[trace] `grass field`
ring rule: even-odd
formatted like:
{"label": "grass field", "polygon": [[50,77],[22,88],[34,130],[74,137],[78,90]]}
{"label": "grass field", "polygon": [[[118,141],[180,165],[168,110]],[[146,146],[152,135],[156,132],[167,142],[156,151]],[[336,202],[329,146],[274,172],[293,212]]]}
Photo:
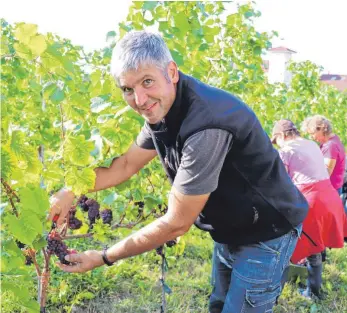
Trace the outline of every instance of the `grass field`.
{"label": "grass field", "polygon": [[[84,312],[89,313],[153,313],[160,312],[161,294],[161,289],[158,279],[160,275],[159,259],[152,256],[157,262],[148,263],[148,255],[134,258],[130,260],[121,262],[116,268],[111,268],[106,270],[104,278],[111,281],[114,287],[81,305],[73,305],[71,312],[80,313]],[[194,230],[184,237],[185,245],[184,254],[178,257],[168,256],[169,268],[167,273],[166,281],[172,292],[167,298],[166,313],[207,313],[208,299],[211,290],[210,279],[212,242],[206,234]],[[310,312],[343,313],[347,312],[347,246],[343,249],[328,250],[328,259],[324,266],[323,289],[326,296],[324,300],[311,301],[300,296],[297,290],[300,279],[295,282],[287,283],[278,304],[274,309],[274,313],[297,313]],[[169,253],[174,255],[174,250]]]}

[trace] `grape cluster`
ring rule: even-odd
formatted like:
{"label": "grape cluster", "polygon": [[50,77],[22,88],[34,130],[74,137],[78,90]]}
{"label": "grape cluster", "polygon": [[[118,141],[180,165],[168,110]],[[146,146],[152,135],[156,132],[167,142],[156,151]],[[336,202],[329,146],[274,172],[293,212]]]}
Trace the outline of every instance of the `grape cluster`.
{"label": "grape cluster", "polygon": [[163,250],[164,246],[162,246],[164,245],[160,246],[155,249],[157,254],[159,255],[163,255]]}
{"label": "grape cluster", "polygon": [[16,243],[18,247],[18,248],[23,249],[25,246],[26,245],[21,242],[17,240],[16,239]]}
{"label": "grape cluster", "polygon": [[71,208],[69,212],[69,222],[68,224],[70,229],[74,229],[72,230],[79,229],[82,225],[82,221],[75,217],[76,211],[76,209],[75,208]]}
{"label": "grape cluster", "polygon": [[29,265],[33,264],[33,260],[29,255],[25,255],[25,265],[29,266]]}
{"label": "grape cluster", "polygon": [[47,240],[48,244],[47,249],[50,254],[55,254],[59,259],[61,263],[68,265],[71,263],[65,260],[65,256],[69,254],[68,248],[62,240],[59,234],[59,233],[54,230],[49,233]]}
{"label": "grape cluster", "polygon": [[136,202],[133,203],[138,207],[138,217],[142,215],[143,213],[144,206],[144,202],[140,201]]}
{"label": "grape cluster", "polygon": [[100,206],[98,202],[93,199],[88,199],[85,203],[88,207],[88,218],[91,226],[95,223],[96,219],[99,219],[100,217],[100,212],[99,210]]}
{"label": "grape cluster", "polygon": [[[170,248],[177,244],[177,239],[175,239],[173,240],[168,241],[164,244],[169,248]],[[159,255],[163,255],[163,253],[164,245],[162,245],[155,249],[157,254]]]}
{"label": "grape cluster", "polygon": [[89,210],[89,207],[86,203],[86,201],[89,199],[84,195],[82,195],[77,203],[77,205],[79,205],[85,213],[86,212]]}
{"label": "grape cluster", "polygon": [[166,246],[170,248],[177,244],[177,239],[173,239],[175,240],[171,240],[166,242]]}
{"label": "grape cluster", "polygon": [[113,216],[112,211],[111,209],[105,209],[100,212],[100,215],[104,224],[108,224],[111,225],[112,220]]}

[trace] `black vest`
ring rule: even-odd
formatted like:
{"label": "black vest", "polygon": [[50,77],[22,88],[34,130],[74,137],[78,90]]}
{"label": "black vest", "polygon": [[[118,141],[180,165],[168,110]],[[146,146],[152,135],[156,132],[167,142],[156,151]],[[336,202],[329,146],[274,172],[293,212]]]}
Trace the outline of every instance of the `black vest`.
{"label": "black vest", "polygon": [[209,199],[195,224],[199,228],[210,232],[213,239],[218,242],[230,244],[235,246],[269,240],[283,235],[302,222],[308,211],[308,206],[305,199],[298,189],[294,186],[287,173],[278,153],[274,148],[253,111],[239,99],[224,91],[210,86],[180,72],[176,98],[169,112],[161,123],[149,126],[154,144],[171,183],[173,182],[180,164],[182,149],[187,138],[202,130],[215,128],[229,131],[233,136],[231,149],[227,154],[220,175],[217,189],[211,193]]}

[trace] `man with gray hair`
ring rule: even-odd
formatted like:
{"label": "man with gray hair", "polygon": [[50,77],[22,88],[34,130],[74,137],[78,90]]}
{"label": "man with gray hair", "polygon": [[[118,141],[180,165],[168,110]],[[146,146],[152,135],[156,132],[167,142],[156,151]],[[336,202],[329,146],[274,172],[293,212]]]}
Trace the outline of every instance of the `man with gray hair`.
{"label": "man with gray hair", "polygon": [[[127,180],[154,158],[158,156],[172,186],[168,199],[168,209],[166,214],[104,251],[91,250],[67,256],[72,265],[59,265],[62,270],[69,272],[86,272],[104,264],[111,265],[119,260],[140,254],[153,249],[187,232],[194,223],[199,228],[210,233],[218,248],[214,255],[215,273],[215,282],[210,301],[210,312],[236,313],[241,312],[251,313],[270,312],[281,291],[281,278],[295,247],[308,207],[305,199],[292,183],[278,154],[254,113],[247,105],[231,94],[203,83],[179,71],[161,35],[145,31],[129,32],[116,44],[112,61],[112,73],[127,103],[145,119],[145,123],[135,142],[125,154],[114,160],[110,168],[96,168],[95,191],[115,186]],[[62,223],[71,206],[75,194],[64,188],[53,197],[50,218],[59,214],[58,225]]]}

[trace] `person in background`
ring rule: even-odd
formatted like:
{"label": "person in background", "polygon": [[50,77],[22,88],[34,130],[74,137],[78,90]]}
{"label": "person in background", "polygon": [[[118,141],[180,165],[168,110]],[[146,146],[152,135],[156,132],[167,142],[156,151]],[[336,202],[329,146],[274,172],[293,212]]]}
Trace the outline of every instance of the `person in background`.
{"label": "person in background", "polygon": [[[94,191],[113,187],[129,179],[155,157],[159,158],[172,186],[168,198],[168,209],[166,214],[103,251],[91,250],[65,256],[70,265],[58,264],[66,272],[80,273],[152,250],[175,238],[184,234],[195,224],[201,230],[208,231],[215,242],[227,245],[228,262],[231,268],[230,283],[222,293],[217,292],[218,281],[224,280],[224,272],[217,271],[213,294],[221,295],[217,307],[210,301],[210,312],[235,313],[261,313],[270,312],[282,290],[280,284],[283,272],[287,266],[301,231],[302,223],[308,211],[307,201],[289,178],[282,162],[255,114],[246,104],[230,93],[208,85],[179,71],[163,38],[158,34],[147,31],[128,32],[116,45],[112,57],[112,74],[128,105],[144,118],[145,123],[135,142],[125,154],[114,160],[109,168],[97,168]],[[71,190],[65,188],[53,196],[50,214],[50,220],[59,214],[58,226],[62,224],[68,213],[75,196]]]}
{"label": "person in background", "polygon": [[307,288],[301,293],[306,297],[316,296],[321,298],[322,270],[323,270],[321,253],[326,247],[335,248],[341,248],[344,244],[344,235],[347,235],[347,220],[339,197],[329,178],[329,174],[324,162],[324,157],[317,144],[313,141],[302,138],[299,132],[293,122],[287,119],[283,119],[275,123],[272,134],[272,142],[276,144],[280,147],[279,152],[281,158],[291,179],[305,197],[309,204],[309,211],[303,223],[303,233],[297,244],[291,259],[292,263],[297,263],[307,257],[308,265],[308,275]]}
{"label": "person in background", "polygon": [[[345,211],[345,212],[347,216],[347,160],[346,160],[344,176],[344,179],[342,188],[342,192],[341,196]],[[346,243],[347,242],[347,238],[345,238]]]}
{"label": "person in background", "polygon": [[332,185],[338,192],[340,196],[342,193],[342,188],[345,168],[346,156],[345,150],[343,145],[340,139],[337,135],[333,133],[331,122],[325,117],[320,115],[315,115],[305,119],[302,125],[302,130],[310,135],[313,140],[319,142],[321,151],[322,151],[324,157],[324,161],[328,171]]}

